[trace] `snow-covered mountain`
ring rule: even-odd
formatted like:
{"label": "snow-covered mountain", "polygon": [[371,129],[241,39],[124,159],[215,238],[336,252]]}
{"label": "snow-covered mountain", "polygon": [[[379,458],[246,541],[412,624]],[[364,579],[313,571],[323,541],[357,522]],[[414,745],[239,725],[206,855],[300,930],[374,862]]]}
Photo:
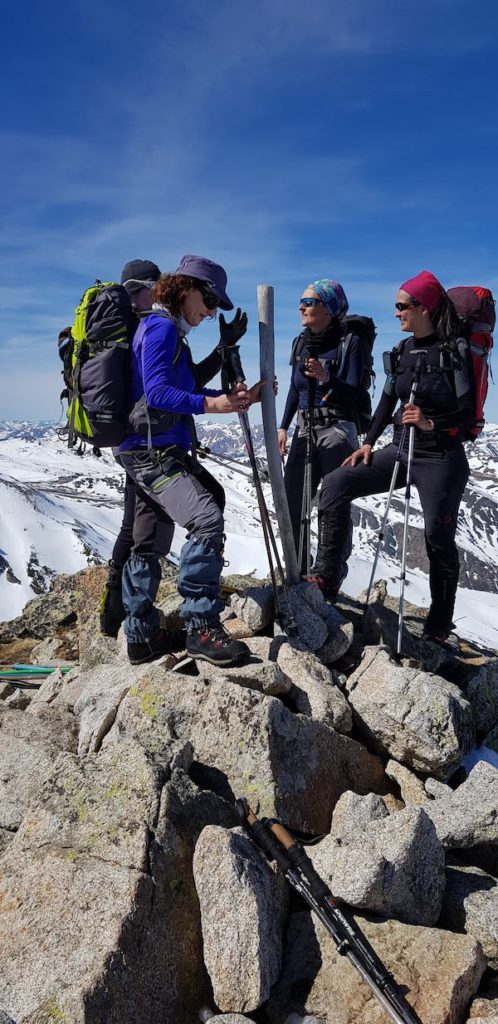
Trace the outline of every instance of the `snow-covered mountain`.
{"label": "snow-covered mountain", "polygon": [[[5,422],[0,423],[0,621],[14,618],[33,595],[43,592],[58,572],[74,572],[88,564],[108,560],[121,519],[123,473],[108,451],[98,459],[88,447],[82,454],[68,448],[51,423]],[[489,425],[477,443],[467,448],[472,474],[462,503],[458,536],[462,569],[456,619],[463,634],[484,637],[495,648],[498,643],[498,426]],[[205,423],[200,431],[201,444],[209,449],[206,464],[224,486],[227,496],[225,556],[232,572],[268,573],[254,489],[238,422]],[[345,589],[355,596],[368,582],[381,517],[385,507],[385,495],[359,500],[354,508],[355,542]],[[420,508],[415,490],[413,494],[408,561],[407,599],[423,605],[428,603],[427,568]],[[399,576],[399,555],[404,509],[403,491],[394,497],[378,574],[388,579],[393,594],[397,591]],[[265,447],[261,424],[253,427],[255,449],[264,464]],[[178,554],[184,539],[184,531],[176,530],[172,553]],[[268,502],[271,508],[270,488],[265,485]]]}

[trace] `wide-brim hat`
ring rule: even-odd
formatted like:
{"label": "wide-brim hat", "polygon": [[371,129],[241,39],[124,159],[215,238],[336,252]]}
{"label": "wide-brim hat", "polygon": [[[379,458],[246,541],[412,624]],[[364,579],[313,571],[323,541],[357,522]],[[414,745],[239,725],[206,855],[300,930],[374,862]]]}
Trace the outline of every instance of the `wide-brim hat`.
{"label": "wide-brim hat", "polygon": [[224,310],[231,310],[235,307],[226,292],[227,280],[227,275],[222,266],[206,258],[195,255],[184,255],[174,275],[186,275],[206,283],[217,298],[219,306]]}

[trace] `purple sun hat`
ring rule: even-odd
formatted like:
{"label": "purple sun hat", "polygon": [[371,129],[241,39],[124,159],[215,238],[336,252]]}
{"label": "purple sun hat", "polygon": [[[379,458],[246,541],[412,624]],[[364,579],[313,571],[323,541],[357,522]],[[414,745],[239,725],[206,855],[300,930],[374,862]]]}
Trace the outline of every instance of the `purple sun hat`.
{"label": "purple sun hat", "polygon": [[316,294],[332,317],[344,317],[349,308],[349,304],[341,284],[331,279],[320,279],[308,285]]}
{"label": "purple sun hat", "polygon": [[235,307],[226,293],[227,275],[222,266],[206,258],[195,255],[184,255],[181,260],[178,269],[173,273],[176,275],[186,275],[204,282],[219,300],[219,306],[224,310],[231,310]]}

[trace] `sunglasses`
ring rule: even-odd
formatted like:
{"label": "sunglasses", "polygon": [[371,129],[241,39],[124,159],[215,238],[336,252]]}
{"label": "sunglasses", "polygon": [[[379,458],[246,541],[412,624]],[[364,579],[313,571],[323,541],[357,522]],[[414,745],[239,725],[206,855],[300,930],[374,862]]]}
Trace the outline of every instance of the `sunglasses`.
{"label": "sunglasses", "polygon": [[129,284],[133,284],[138,285],[142,288],[146,288],[151,291],[154,289],[158,282],[155,280],[135,279],[131,278],[122,283],[124,287]]}
{"label": "sunglasses", "polygon": [[204,282],[197,280],[196,279],[195,284],[196,289],[200,291],[204,305],[210,311],[214,310],[219,304],[219,299],[207,286]]}
{"label": "sunglasses", "polygon": [[311,297],[304,297],[300,299],[299,305],[307,308],[311,308],[316,306],[319,304],[323,304],[319,298]]}
{"label": "sunglasses", "polygon": [[419,302],[415,300],[409,303],[401,302],[395,302],[395,309],[401,312],[413,308],[420,306]]}

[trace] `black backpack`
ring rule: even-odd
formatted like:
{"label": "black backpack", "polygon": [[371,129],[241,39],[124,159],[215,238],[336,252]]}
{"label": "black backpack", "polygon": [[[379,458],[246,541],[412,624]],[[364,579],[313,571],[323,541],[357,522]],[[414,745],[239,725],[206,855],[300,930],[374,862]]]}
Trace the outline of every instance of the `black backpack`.
{"label": "black backpack", "polygon": [[138,321],[125,288],[114,282],[101,282],[98,278],[94,285],[86,289],[76,310],[73,324],[60,333],[58,343],[59,355],[63,362],[63,376],[65,388],[61,396],[68,399],[67,415],[69,422],[68,446],[72,447],[78,438],[98,448],[116,446],[122,441],[128,428],[128,415],[131,404],[130,377],[130,346]]}
{"label": "black backpack", "polygon": [[[373,347],[376,336],[376,325],[371,317],[354,314],[345,317],[343,321],[344,329],[343,336],[337,350],[337,354],[334,367],[335,373],[338,373],[344,361],[349,346],[354,336],[358,337],[361,343],[363,360],[363,373],[357,393],[355,409],[353,411],[353,418],[359,434],[365,434],[371,425],[372,417],[372,406],[370,390],[375,381],[375,375],[373,367]],[[293,342],[290,361],[291,365],[298,361],[305,345],[305,335],[303,331]]]}
{"label": "black backpack", "polygon": [[357,336],[360,340],[362,348],[363,364],[363,370],[359,388],[357,394],[357,399],[355,413],[355,420],[358,433],[365,434],[370,427],[372,420],[372,405],[370,389],[375,387],[375,374],[373,366],[373,348],[376,336],[376,325],[371,317],[352,314],[345,318],[345,335],[342,343],[343,359],[353,336]]}
{"label": "black backpack", "polygon": [[[73,447],[78,439],[92,445],[97,452],[101,448],[118,446],[127,434],[141,428],[151,432],[157,413],[148,409],[144,397],[136,406],[136,422],[130,423],[129,417],[132,411],[130,350],[133,337],[141,319],[149,315],[151,311],[135,312],[126,289],[115,282],[101,282],[98,278],[95,284],[86,289],[76,310],[73,324],[60,332],[58,339],[58,351],[63,364],[62,374],[65,386],[60,397],[68,399],[68,447]],[[179,417],[175,414],[160,411],[162,430],[176,422]],[[180,357],[183,346],[182,336],[179,334],[173,360],[173,367]],[[155,310],[155,314],[171,320],[167,311]],[[191,355],[187,345],[186,350],[190,360]]]}

